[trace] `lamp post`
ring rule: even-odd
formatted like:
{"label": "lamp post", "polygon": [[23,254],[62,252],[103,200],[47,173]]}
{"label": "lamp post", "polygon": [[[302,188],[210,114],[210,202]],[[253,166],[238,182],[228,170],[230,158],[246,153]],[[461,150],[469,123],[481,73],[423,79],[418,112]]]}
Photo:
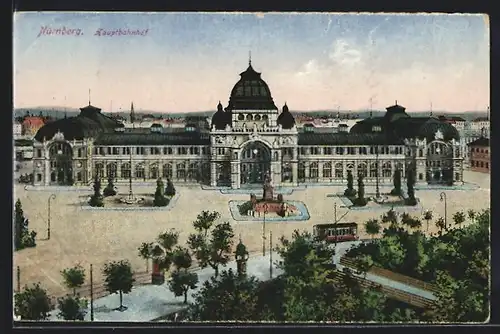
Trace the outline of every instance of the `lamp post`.
{"label": "lamp post", "polygon": [[376,198],[378,199],[380,198],[379,181],[379,149],[378,144],[375,148],[376,158]]}
{"label": "lamp post", "polygon": [[257,159],[258,149],[254,148],[252,152],[253,152],[253,154],[252,159],[254,160],[254,164],[252,170],[253,175],[250,177],[254,179],[252,180],[254,183],[259,176],[255,173],[257,173],[256,168],[255,160]]}
{"label": "lamp post", "polygon": [[273,252],[272,245],[272,231],[270,231],[270,247],[269,251],[270,257],[270,261],[269,265],[270,265],[269,269],[270,273],[270,279],[272,279],[273,272],[272,259],[272,250]]}
{"label": "lamp post", "polygon": [[447,199],[446,194],[445,192],[441,192],[440,195],[440,201],[443,202],[444,200],[444,207],[445,211],[444,216],[445,225],[447,228]]}
{"label": "lamp post", "polygon": [[264,211],[263,222],[263,229],[262,233],[263,243],[263,254],[265,257],[265,250],[266,234],[265,236],[266,231],[265,226],[266,228],[266,215],[268,208],[268,206],[266,202],[263,206]]}
{"label": "lamp post", "polygon": [[51,210],[50,212],[51,204],[51,200],[55,199],[56,197],[56,195],[55,194],[51,194],[48,199],[48,211],[47,228],[47,240],[50,240],[51,224]]}
{"label": "lamp post", "polygon": [[94,316],[93,299],[93,271],[92,264],[90,264],[90,313],[91,321],[94,321]]}

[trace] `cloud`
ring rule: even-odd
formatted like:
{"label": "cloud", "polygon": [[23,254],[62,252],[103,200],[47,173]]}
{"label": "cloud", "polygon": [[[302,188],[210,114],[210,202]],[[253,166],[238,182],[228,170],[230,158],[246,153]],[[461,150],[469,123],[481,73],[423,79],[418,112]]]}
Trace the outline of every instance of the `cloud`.
{"label": "cloud", "polygon": [[360,64],[362,61],[362,52],[358,49],[354,48],[349,42],[343,39],[337,39],[333,44],[331,51],[329,54],[329,59],[336,64],[342,66],[346,66],[351,67]]}
{"label": "cloud", "polygon": [[316,59],[311,59],[301,67],[303,69],[295,74],[300,77],[308,76],[316,74],[320,72],[320,67]]}

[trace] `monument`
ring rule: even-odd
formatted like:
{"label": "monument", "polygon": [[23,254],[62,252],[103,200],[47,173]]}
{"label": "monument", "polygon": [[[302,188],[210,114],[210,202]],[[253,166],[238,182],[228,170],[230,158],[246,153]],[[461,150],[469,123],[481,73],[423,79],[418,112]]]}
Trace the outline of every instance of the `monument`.
{"label": "monument", "polygon": [[267,171],[264,179],[263,192],[263,199],[266,200],[273,200],[274,198],[274,189],[269,171]]}

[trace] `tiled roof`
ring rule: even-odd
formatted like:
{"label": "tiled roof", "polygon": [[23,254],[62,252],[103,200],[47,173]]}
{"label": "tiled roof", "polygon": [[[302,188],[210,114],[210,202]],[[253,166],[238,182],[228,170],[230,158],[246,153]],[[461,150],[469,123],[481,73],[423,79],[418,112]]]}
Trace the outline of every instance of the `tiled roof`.
{"label": "tiled roof", "polygon": [[384,134],[377,134],[367,133],[363,134],[343,133],[316,133],[313,132],[309,133],[299,133],[298,138],[298,144],[301,145],[400,145],[404,144],[403,140],[392,136],[388,136]]}

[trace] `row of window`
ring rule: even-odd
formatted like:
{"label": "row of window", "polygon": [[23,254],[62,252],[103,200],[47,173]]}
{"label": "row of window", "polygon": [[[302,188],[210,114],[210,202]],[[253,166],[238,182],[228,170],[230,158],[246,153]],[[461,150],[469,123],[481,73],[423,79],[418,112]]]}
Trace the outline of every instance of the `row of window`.
{"label": "row of window", "polygon": [[[160,177],[168,179],[173,177],[173,163],[167,163],[162,165],[160,171],[160,165],[156,163],[149,165],[148,172],[147,174],[146,171],[145,164],[138,164],[133,169],[129,163],[125,163],[120,166],[120,178],[128,178],[132,177],[140,179],[156,179]],[[176,170],[176,177],[179,179],[187,178],[188,179],[200,179],[209,177],[210,173],[210,167],[209,163],[205,163],[193,162],[188,164],[183,162],[175,164]],[[103,178],[117,178],[118,165],[115,163],[109,163],[105,165],[102,163],[96,163],[94,166],[94,173]]]}
{"label": "row of window", "polygon": [[471,166],[473,167],[477,167],[489,169],[489,163],[487,162],[481,161],[471,160]]}
{"label": "row of window", "polygon": [[[384,162],[382,166],[381,174],[380,174],[376,163],[369,163],[369,167],[367,163],[359,163],[355,172],[354,169],[355,167],[353,163],[346,163],[346,171],[352,170],[357,177],[361,176],[374,178],[378,176],[387,177],[392,177],[393,171],[392,169],[393,165],[391,162]],[[340,162],[333,164],[330,162],[323,163],[322,172],[322,176],[325,178],[331,178],[333,174],[335,178],[344,178],[344,165]],[[315,178],[319,177],[319,166],[318,162],[312,162],[306,167],[306,163],[300,162],[298,165],[298,179],[305,178],[306,169],[307,171],[308,169],[310,178]],[[394,165],[395,169],[399,169],[403,172],[402,177],[404,177],[404,169],[402,163],[395,163]],[[291,170],[291,166],[288,164],[283,167],[284,174]]]}
{"label": "row of window", "polygon": [[94,147],[93,151],[94,155],[127,155],[131,154],[138,155],[189,155],[199,155],[200,153],[203,155],[209,155],[209,147],[204,146],[200,147],[195,146],[193,147]]}
{"label": "row of window", "polygon": [[471,148],[471,152],[482,153],[486,153],[486,155],[489,151],[488,149],[478,148]]}
{"label": "row of window", "polygon": [[263,120],[264,121],[268,120],[268,115],[262,115],[262,116],[258,114],[257,115],[247,114],[246,116],[242,114],[238,114],[238,120],[241,121],[245,120],[246,119],[248,121],[259,121]]}
{"label": "row of window", "polygon": [[[341,155],[358,155],[377,154],[377,147],[322,147],[312,146],[310,147],[300,147],[299,151],[301,155],[334,155],[332,154]],[[385,154],[403,154],[403,147],[399,147],[379,146],[378,149],[378,154],[382,155]]]}

